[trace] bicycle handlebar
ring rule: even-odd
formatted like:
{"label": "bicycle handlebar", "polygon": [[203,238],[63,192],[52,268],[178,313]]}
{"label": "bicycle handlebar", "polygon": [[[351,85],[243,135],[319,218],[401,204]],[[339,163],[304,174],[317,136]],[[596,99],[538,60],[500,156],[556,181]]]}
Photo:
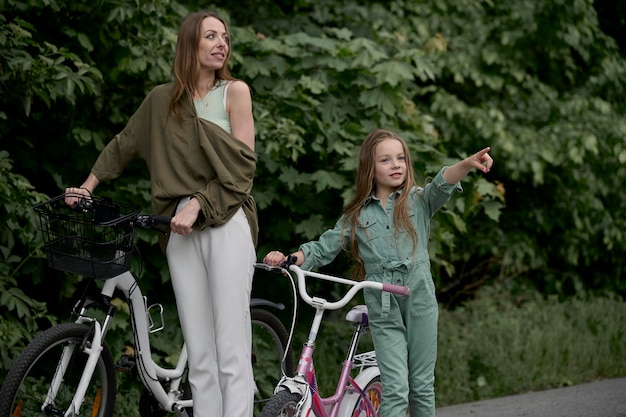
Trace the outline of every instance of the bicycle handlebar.
{"label": "bicycle handlebar", "polygon": [[[296,276],[298,280],[298,290],[302,299],[308,304],[314,307],[320,306],[324,309],[329,310],[336,310],[345,306],[358,292],[364,288],[371,288],[404,296],[408,296],[411,289],[407,286],[401,286],[393,284],[368,281],[356,281],[317,272],[305,271],[293,263],[293,259],[289,259],[281,267],[273,267],[263,263],[256,263],[255,267],[264,269],[270,271],[274,270],[286,273],[293,272]],[[311,296],[307,291],[306,286],[306,277],[310,277],[352,286],[343,297],[336,301],[332,302],[316,297]]]}
{"label": "bicycle handlebar", "polygon": [[150,215],[143,215],[138,215],[134,222],[136,226],[145,229],[149,229],[153,227],[158,224],[163,225],[170,225],[172,217],[168,216]]}
{"label": "bicycle handlebar", "polygon": [[[409,287],[391,284],[368,281],[355,281],[330,275],[324,274],[318,272],[306,271],[295,265],[290,265],[289,270],[295,273],[298,279],[298,288],[301,298],[308,304],[314,307],[321,305],[325,310],[335,310],[344,307],[358,292],[364,288],[370,288],[395,293],[400,295],[407,296],[410,291]],[[306,276],[339,283],[352,286],[344,296],[335,302],[332,302],[309,295],[306,288]]]}
{"label": "bicycle handlebar", "polygon": [[[93,197],[86,197],[79,194],[75,194],[79,199],[73,209],[85,212],[94,212],[105,210],[109,210],[113,213],[119,213],[119,204],[114,202],[102,199],[97,201],[95,201]],[[128,219],[126,219],[136,227],[144,229],[151,229],[158,225],[170,225],[172,217],[170,216],[166,216],[147,214],[137,214],[137,215]]]}
{"label": "bicycle handlebar", "polygon": [[390,292],[393,293],[404,296],[405,297],[409,295],[410,293],[410,288],[407,286],[401,286],[393,284],[387,283],[383,283],[382,286],[383,286],[382,291]]}

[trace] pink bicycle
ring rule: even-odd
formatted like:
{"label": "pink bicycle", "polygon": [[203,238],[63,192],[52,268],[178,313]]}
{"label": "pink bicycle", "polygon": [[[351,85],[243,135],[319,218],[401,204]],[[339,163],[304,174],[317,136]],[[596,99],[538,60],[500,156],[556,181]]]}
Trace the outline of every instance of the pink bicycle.
{"label": "pink bicycle", "polygon": [[[359,282],[316,272],[306,271],[293,264],[294,259],[290,259],[287,264],[279,268],[257,263],[256,268],[280,271],[293,280],[293,274],[297,278],[299,294],[303,301],[310,305],[316,310],[307,339],[303,346],[295,376],[283,376],[277,385],[274,394],[263,408],[259,417],[278,417],[283,416],[296,417],[377,417],[382,395],[382,385],[374,351],[356,354],[360,337],[369,330],[368,322],[367,307],[363,305],[353,307],[346,315],[346,320],[353,324],[354,332],[336,386],[335,394],[328,397],[322,397],[319,391],[313,361],[316,340],[325,311],[341,309],[363,288],[372,288],[406,296],[410,292],[408,287],[365,281]],[[325,299],[309,295],[306,286],[306,277],[341,283],[351,287],[339,301],[330,302]],[[350,374],[357,368],[357,375],[353,378]]]}

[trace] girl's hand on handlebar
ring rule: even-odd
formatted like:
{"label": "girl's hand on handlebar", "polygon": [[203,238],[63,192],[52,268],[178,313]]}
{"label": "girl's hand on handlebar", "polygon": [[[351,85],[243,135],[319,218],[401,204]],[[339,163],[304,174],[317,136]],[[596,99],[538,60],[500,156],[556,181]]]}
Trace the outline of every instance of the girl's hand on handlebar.
{"label": "girl's hand on handlebar", "polygon": [[278,251],[269,251],[263,259],[263,263],[264,263],[271,266],[280,266],[285,262],[287,261],[287,258],[282,252]]}
{"label": "girl's hand on handlebar", "polygon": [[278,251],[271,251],[264,257],[263,262],[268,265],[276,267],[286,268],[290,265],[295,265],[299,266],[303,264],[305,259],[305,256],[302,250],[296,252],[286,256],[282,252]]}

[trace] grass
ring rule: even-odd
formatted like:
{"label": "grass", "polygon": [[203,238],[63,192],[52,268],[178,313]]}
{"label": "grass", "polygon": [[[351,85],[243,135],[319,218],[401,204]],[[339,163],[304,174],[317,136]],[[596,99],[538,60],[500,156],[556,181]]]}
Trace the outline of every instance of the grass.
{"label": "grass", "polygon": [[493,288],[486,290],[480,298],[455,311],[443,311],[440,317],[439,350],[436,389],[439,405],[448,405],[518,393],[577,384],[605,378],[626,376],[626,303],[615,297],[580,297],[560,302],[555,298],[544,299],[536,293],[515,299]]}

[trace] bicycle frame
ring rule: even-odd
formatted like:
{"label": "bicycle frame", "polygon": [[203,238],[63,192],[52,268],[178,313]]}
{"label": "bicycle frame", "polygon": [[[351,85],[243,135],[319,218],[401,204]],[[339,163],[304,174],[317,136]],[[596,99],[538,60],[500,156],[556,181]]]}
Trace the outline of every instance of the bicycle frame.
{"label": "bicycle frame", "polygon": [[[74,349],[81,349],[90,356],[65,417],[78,414],[102,351],[106,333],[117,308],[109,302],[112,298],[116,289],[122,292],[129,305],[131,317],[132,334],[134,335],[136,369],[144,387],[148,389],[154,398],[164,409],[183,417],[188,415],[186,408],[191,408],[194,400],[181,398],[180,388],[187,365],[188,356],[185,342],[181,348],[175,368],[165,368],[158,365],[152,358],[149,334],[162,329],[162,325],[154,330],[146,299],[134,277],[129,271],[115,277],[105,280],[100,291],[101,298],[104,302],[106,310],[104,319],[100,321],[86,312],[93,302],[79,303],[74,310],[78,317],[74,322],[91,325],[89,340],[83,341],[82,345],[65,347],[42,408],[52,407]],[[259,298],[251,298],[250,308],[268,306],[279,310],[284,309],[284,305]],[[162,385],[162,381],[168,381],[167,388]]]}
{"label": "bicycle frame", "polygon": [[[106,280],[100,294],[111,299],[116,288],[121,290],[129,302],[132,319],[131,323],[135,337],[137,367],[139,376],[143,383],[151,392],[155,399],[169,410],[181,416],[187,416],[185,408],[192,406],[192,399],[182,400],[176,397],[187,362],[187,353],[185,343],[183,345],[175,368],[166,369],[156,364],[152,358],[149,336],[150,324],[144,297],[133,275],[129,271],[113,278]],[[85,316],[87,307],[82,306],[76,323],[84,323],[91,324],[93,334],[88,347],[85,342],[83,348],[90,356],[72,401],[72,405],[65,415],[79,414],[80,407],[102,349],[102,344],[111,319],[115,311],[115,307],[110,305],[102,324],[94,318]],[[42,409],[53,402],[60,384],[64,376],[65,366],[75,346],[65,348],[58,368]],[[167,379],[170,383],[168,393],[158,380]]]}
{"label": "bicycle frame", "polygon": [[[376,414],[376,409],[365,393],[362,386],[381,374],[375,361],[370,361],[364,369],[363,366],[355,379],[349,375],[355,367],[355,353],[361,335],[366,331],[362,323],[358,323],[355,329],[352,340],[349,346],[347,358],[343,363],[334,394],[328,397],[322,397],[317,387],[313,356],[314,350],[314,341],[309,337],[303,348],[294,379],[301,385],[305,380],[308,387],[307,395],[303,397],[300,414],[306,416],[310,410],[318,417],[335,417],[344,415],[352,410],[359,397],[363,398],[372,416]],[[373,357],[373,352],[369,352]]]}
{"label": "bicycle frame", "polygon": [[[150,327],[145,298],[138,286],[135,279],[131,273],[127,272],[112,279],[106,281],[102,290],[103,295],[112,296],[114,289],[117,288],[122,291],[129,302],[132,318],[133,332],[135,339],[137,355],[136,356],[138,373],[145,387],[149,389],[156,400],[164,406],[166,410],[170,410],[181,415],[186,415],[184,408],[192,406],[192,399],[182,400],[176,397],[187,362],[187,355],[186,346],[184,342],[175,368],[164,368],[155,363],[152,357],[149,335]],[[166,379],[170,381],[169,392],[165,391],[159,380]]]}
{"label": "bicycle frame", "polygon": [[[366,384],[381,373],[373,360],[365,361],[355,379],[349,375],[355,366],[356,350],[360,337],[365,331],[367,318],[362,315],[357,319],[353,318],[347,319],[355,323],[355,330],[337,383],[335,392],[331,397],[322,398],[318,390],[313,361],[313,355],[315,348],[315,343],[325,311],[338,309],[343,307],[362,289],[368,287],[404,295],[408,295],[409,288],[390,284],[365,281],[360,282],[309,271],[305,271],[294,265],[290,265],[288,269],[296,275],[298,282],[298,290],[301,298],[315,309],[315,313],[306,342],[304,344],[294,377],[283,377],[275,389],[275,393],[284,390],[300,394],[301,398],[294,415],[310,417],[311,412],[317,417],[332,417],[343,416],[352,411],[359,397],[363,398],[372,415],[376,415],[375,408],[361,386]],[[344,284],[352,287],[339,301],[333,302],[317,297],[311,297],[306,290],[306,276]],[[369,360],[374,357],[374,353],[370,352]]]}

